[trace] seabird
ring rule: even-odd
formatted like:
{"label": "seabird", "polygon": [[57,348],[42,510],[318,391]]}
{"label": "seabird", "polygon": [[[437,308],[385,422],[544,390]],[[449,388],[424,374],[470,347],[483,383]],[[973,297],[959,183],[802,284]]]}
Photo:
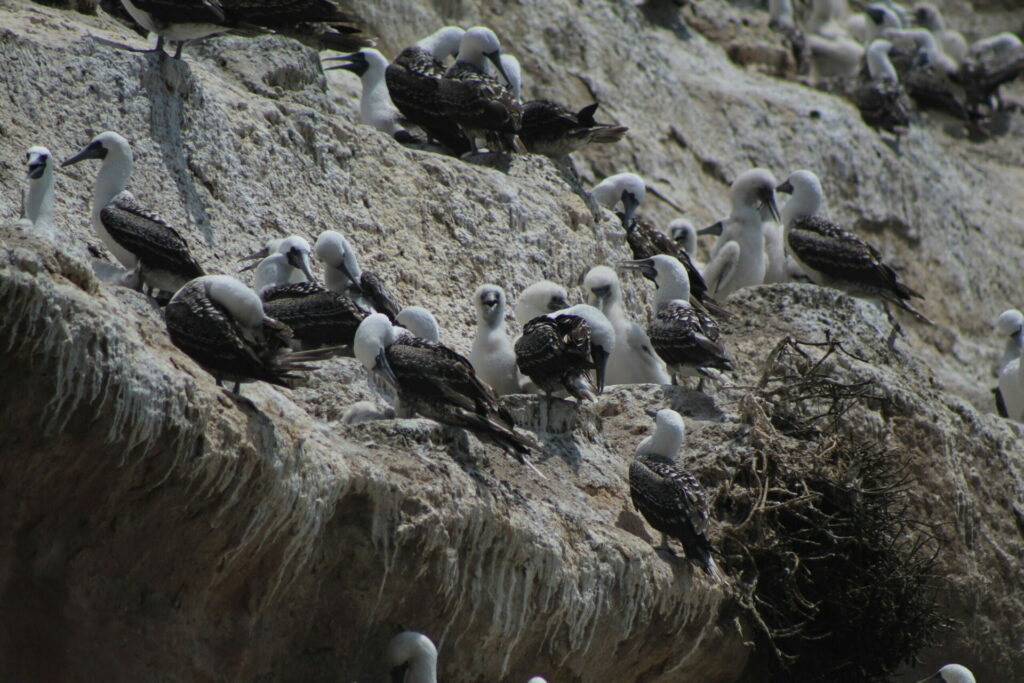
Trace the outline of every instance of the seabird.
{"label": "seabird", "polygon": [[296,378],[293,371],[310,368],[304,363],[326,357],[319,352],[288,353],[287,349],[291,340],[291,332],[286,325],[267,316],[257,293],[230,275],[209,275],[192,280],[177,291],[165,308],[166,325],[172,342],[216,378],[219,387],[224,379],[235,382],[234,393],[239,393],[239,383],[260,380],[286,387],[290,386],[289,381]]}
{"label": "seabird", "polygon": [[27,198],[24,202],[23,211],[23,217],[35,228],[47,229],[52,228],[53,220],[54,178],[53,167],[54,163],[48,148],[40,146],[34,146],[28,149],[26,156],[28,187]]}
{"label": "seabird", "polygon": [[504,319],[506,299],[504,291],[501,287],[491,284],[481,285],[475,292],[473,298],[477,314],[477,329],[469,358],[479,378],[494,389],[498,396],[520,393],[522,388],[512,344],[507,336]]}
{"label": "seabird", "polygon": [[697,230],[690,220],[683,218],[676,218],[668,224],[669,235],[676,243],[680,247],[689,255],[691,261],[698,270],[702,270],[703,265],[699,260],[695,258],[697,249]]}
{"label": "seabird", "polygon": [[888,57],[893,43],[883,39],[877,39],[870,44],[867,51],[867,63],[869,79],[862,83],[855,92],[854,99],[864,121],[868,125],[878,130],[884,130],[895,135],[897,151],[900,137],[905,132],[911,121],[912,109],[906,94],[899,81],[897,71]]}
{"label": "seabird", "polygon": [[591,195],[598,204],[613,211],[620,201],[624,211],[618,215],[626,232],[626,238],[635,259],[644,259],[659,254],[667,254],[679,260],[686,269],[690,280],[690,292],[694,305],[705,307],[719,315],[728,315],[707,292],[708,288],[704,278],[694,265],[688,253],[677,245],[671,238],[657,230],[653,225],[638,219],[636,212],[646,193],[646,184],[638,174],[626,172],[608,176],[591,190]]}
{"label": "seabird", "polygon": [[446,68],[444,62],[447,57],[457,55],[459,46],[465,31],[458,26],[445,26],[412,46],[405,48],[386,69],[385,76],[388,91],[394,104],[407,120],[423,128],[429,137],[450,149],[457,157],[471,150],[470,143],[456,123],[448,117],[438,96],[438,89]]}
{"label": "seabird", "polygon": [[902,29],[903,25],[899,16],[891,9],[880,3],[875,3],[865,7],[865,13],[869,20],[866,24],[865,39],[863,44],[869,44],[876,39],[879,38],[886,29]]}
{"label": "seabird", "polygon": [[440,330],[437,321],[431,312],[425,308],[418,306],[406,306],[396,315],[396,324],[403,327],[416,337],[436,344],[440,344]]}
{"label": "seabird", "polygon": [[247,0],[122,0],[125,8],[135,21],[147,30],[159,35],[155,51],[162,52],[164,40],[178,43],[174,58],[180,58],[184,42],[235,29],[272,31],[293,37],[316,48],[350,52],[371,43],[352,25],[360,21],[358,17],[342,11],[333,0],[262,0],[258,3]]}
{"label": "seabird", "polygon": [[591,143],[617,143],[629,131],[627,127],[595,122],[594,117],[598,104],[594,103],[574,112],[562,105],[547,99],[530,100],[524,104],[522,120],[519,135],[528,151],[556,159],[562,159]]}
{"label": "seabird", "polygon": [[675,555],[667,542],[670,536],[682,544],[686,557],[699,564],[706,573],[718,581],[724,582],[726,578],[712,556],[715,551],[707,537],[710,519],[706,495],[699,481],[691,474],[676,464],[675,459],[683,443],[685,435],[685,423],[678,413],[670,409],[661,409],[655,413],[655,429],[653,434],[644,438],[639,444],[629,468],[630,495],[633,503],[650,525],[662,535],[660,549]]}
{"label": "seabird", "polygon": [[92,202],[92,223],[103,242],[125,268],[138,274],[145,286],[173,293],[187,282],[204,274],[202,269],[191,254],[185,240],[172,228],[155,215],[143,208],[125,188],[132,170],[133,156],[128,141],[116,132],[107,131],[97,136],[81,152],[61,163],[64,167],[89,159],[99,159],[103,162],[98,173]]}
{"label": "seabird", "polygon": [[721,379],[712,370],[731,370],[731,363],[720,340],[720,330],[717,323],[705,312],[689,304],[689,282],[684,268],[675,258],[665,255],[657,255],[648,259],[621,262],[620,267],[637,271],[656,284],[654,313],[646,330],[655,351],[665,362],[675,382],[677,375],[701,377],[698,391],[702,388],[704,378]]}
{"label": "seabird", "polygon": [[957,62],[962,62],[968,56],[968,47],[963,34],[958,31],[946,29],[944,20],[939,10],[931,3],[922,2],[914,6],[913,16],[917,24],[923,28],[929,30],[939,41],[944,52]]}
{"label": "seabird", "polygon": [[316,257],[325,264],[325,280],[327,288],[332,291],[349,296],[367,313],[378,312],[385,314],[393,322],[401,308],[382,280],[372,272],[363,271],[360,267],[354,250],[349,242],[338,232],[331,230],[326,230],[319,235],[315,244]]}
{"label": "seabird", "polygon": [[385,660],[390,671],[390,680],[394,683],[437,683],[437,650],[431,639],[420,633],[407,631],[398,634],[391,639],[387,647]]}
{"label": "seabird", "polygon": [[664,363],[657,354],[642,327],[627,318],[623,304],[621,286],[617,275],[613,269],[606,266],[595,266],[584,276],[583,287],[587,294],[589,304],[599,309],[607,318],[614,330],[616,342],[608,358],[606,383],[610,385],[643,383],[666,384],[670,382]]}
{"label": "seabird", "polygon": [[500,59],[500,43],[494,32],[484,26],[468,29],[462,38],[456,62],[445,72],[438,89],[438,96],[447,115],[459,125],[470,142],[473,151],[478,151],[476,139],[485,136],[492,151],[511,151],[514,146],[514,138],[519,129],[522,116],[522,106],[518,103],[512,90],[487,73],[486,60],[490,60],[501,75],[508,79]]}
{"label": "seabird", "polygon": [[564,309],[569,307],[568,296],[565,287],[548,280],[543,280],[532,284],[521,292],[517,301],[515,309],[515,316],[518,323],[522,326],[539,316]]}
{"label": "seabird", "polygon": [[260,255],[270,248],[276,252],[264,257],[256,267],[254,287],[263,302],[266,315],[285,324],[292,330],[295,342],[308,349],[324,346],[351,346],[358,326],[366,315],[350,297],[329,290],[315,281],[310,268],[310,250],[308,242],[300,236],[292,236],[285,239],[271,241],[267,248],[255,253]]}
{"label": "seabird", "polygon": [[922,29],[886,29],[881,36],[895,45],[913,45],[913,58],[893,60],[901,81],[909,95],[920,108],[940,110],[960,119],[968,119],[968,113],[964,103],[964,90],[956,81],[961,79],[956,62],[941,52],[934,36],[929,31]]}
{"label": "seabird", "polygon": [[836,78],[854,77],[860,70],[864,52],[860,43],[850,39],[831,39],[812,34],[807,36],[807,47],[809,51],[812,68],[812,80],[816,82]]}
{"label": "seabird", "polygon": [[358,76],[361,82],[360,111],[360,122],[369,125],[401,142],[408,142],[416,140],[399,122],[401,116],[399,111],[393,103],[385,79],[385,70],[389,68],[387,60],[377,49],[365,48],[352,54],[336,57],[329,57],[323,61],[342,60],[343,64],[327,67],[324,71],[338,69],[350,71]]}
{"label": "seabird", "polygon": [[384,314],[376,313],[367,317],[360,325],[355,338],[354,354],[370,374],[392,387],[403,409],[450,426],[469,430],[494,443],[542,476],[526,459],[525,455],[536,446],[529,438],[516,432],[510,415],[498,405],[495,393],[480,381],[467,359],[445,346],[416,337],[394,326]]}
{"label": "seabird", "polygon": [[732,209],[723,229],[723,241],[727,233],[732,239],[724,241],[705,268],[704,273],[711,294],[716,297],[726,297],[744,287],[758,285],[764,282],[767,269],[764,223],[765,218],[780,221],[775,195],[775,180],[770,171],[756,167],[741,174],[733,183],[730,190]]}
{"label": "seabird", "polygon": [[917,683],[927,683],[931,681],[937,681],[943,683],[977,683],[973,674],[968,668],[958,664],[947,664],[942,667],[932,676]]}
{"label": "seabird", "polygon": [[[502,68],[498,71],[497,75],[500,79],[512,92],[515,101],[520,102],[522,89],[522,71],[520,62],[514,55],[503,53],[498,57]],[[488,74],[495,75],[492,71],[490,62],[485,62]]]}
{"label": "seabird", "polygon": [[968,105],[976,112],[980,106],[986,106],[996,109],[1004,109],[999,90],[1001,86],[1024,74],[1024,44],[1018,36],[1008,32],[1004,32],[978,41],[971,45],[968,56],[962,66],[958,81],[963,84]]}
{"label": "seabird", "polygon": [[[564,391],[579,401],[596,401],[596,396],[603,390],[607,360],[614,346],[614,328],[601,312],[589,305],[579,305],[539,316],[525,323],[521,337],[515,343],[514,348],[518,369],[528,377],[549,397],[556,392]],[[590,370],[595,370],[596,382],[590,377]]]}
{"label": "seabird", "polygon": [[[1005,339],[1003,353],[994,370],[994,374],[998,379],[1007,365],[1021,357],[1021,347],[1024,342],[1024,314],[1015,309],[1010,309],[1003,312],[998,319],[996,325],[997,332],[1000,337]],[[1008,410],[1000,387],[997,385],[992,391],[995,400],[997,412],[1001,417],[1008,417]]]}
{"label": "seabird", "polygon": [[[932,323],[907,303],[911,297],[922,298],[920,294],[902,283],[894,270],[883,262],[880,252],[872,246],[829,220],[817,215],[823,196],[820,180],[812,171],[802,170],[794,173],[777,188],[781,192],[791,193],[792,197],[786,205],[785,233],[787,244],[791,253],[813,282],[820,285],[835,287],[856,296],[878,297],[907,311],[923,322]],[[899,328],[894,325],[893,335]]]}

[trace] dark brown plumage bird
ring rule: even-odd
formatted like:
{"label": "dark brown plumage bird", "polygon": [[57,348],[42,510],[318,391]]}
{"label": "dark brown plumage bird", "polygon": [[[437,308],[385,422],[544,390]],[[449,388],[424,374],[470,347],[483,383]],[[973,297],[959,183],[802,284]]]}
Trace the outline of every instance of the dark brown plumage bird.
{"label": "dark brown plumage bird", "polygon": [[611,124],[597,123],[593,117],[599,104],[595,103],[574,112],[555,102],[544,99],[528,101],[523,106],[523,115],[519,135],[528,150],[533,153],[541,154],[557,159],[561,159],[591,143],[612,143],[621,140],[628,130],[626,126],[618,126]]}

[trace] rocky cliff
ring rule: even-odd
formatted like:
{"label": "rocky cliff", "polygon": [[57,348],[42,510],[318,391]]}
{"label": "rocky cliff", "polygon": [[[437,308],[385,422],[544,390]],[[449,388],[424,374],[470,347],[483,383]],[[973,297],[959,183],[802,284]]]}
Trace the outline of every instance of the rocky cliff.
{"label": "rocky cliff", "polygon": [[[139,293],[100,283],[90,261],[111,259],[88,224],[93,169],[84,163],[58,174],[54,234],[4,226],[0,268],[4,446],[0,455],[0,678],[20,680],[382,680],[382,646],[399,627],[427,632],[439,643],[441,680],[661,681],[759,681],[778,664],[751,609],[750,579],[768,566],[742,554],[752,526],[770,527],[778,483],[819,481],[795,456],[829,460],[822,436],[881,444],[899,465],[905,530],[892,537],[893,546],[919,541],[938,558],[924,579],[950,629],[930,634],[920,660],[897,674],[907,681],[954,659],[972,667],[980,680],[1024,680],[1019,638],[1024,612],[1024,451],[1019,428],[991,414],[994,315],[1023,299],[1015,274],[1024,246],[1021,121],[999,140],[971,145],[926,118],[894,154],[843,100],[730,63],[724,46],[697,33],[688,41],[628,3],[531,0],[484,10],[463,2],[378,2],[361,9],[387,55],[444,23],[491,25],[523,63],[526,94],[582,105],[598,98],[605,118],[631,127],[626,142],[582,154],[576,163],[587,186],[612,171],[635,170],[698,225],[726,213],[728,182],[748,167],[815,168],[824,181],[830,214],[867,235],[927,298],[921,309],[939,325],[923,328],[907,320],[895,353],[885,349],[886,319],[870,304],[806,284],[764,286],[737,294],[725,332],[738,365],[735,386],[706,397],[679,388],[613,387],[595,408],[559,407],[540,464],[544,481],[488,445],[420,419],[344,425],[339,418],[352,402],[372,396],[353,360],[331,360],[294,391],[249,384],[234,398],[169,343],[159,310]],[[142,47],[142,40],[101,12],[94,17],[16,0],[0,0],[0,217],[16,216],[25,147],[42,143],[63,159],[106,128],[127,136],[137,157],[129,188],[183,233],[209,272],[226,272],[269,237],[336,229],[346,234],[402,300],[433,309],[447,344],[467,352],[473,329],[472,289],[496,281],[511,295],[541,276],[573,286],[589,266],[628,256],[617,221],[607,212],[595,217],[551,161],[528,155],[498,170],[408,149],[357,122],[357,79],[339,71],[325,78],[315,53],[286,39],[221,37],[187,48],[182,63],[114,48],[93,37]],[[642,409],[670,404],[688,416],[690,465],[715,497],[715,532],[736,585],[716,586],[689,566],[654,553],[651,533],[629,503],[626,470],[635,444],[650,428]],[[815,374],[872,392],[837,396],[843,407],[816,435],[795,430],[785,411],[820,401],[771,391],[779,341],[826,342],[826,333],[842,344]],[[764,41],[765,14],[706,0],[685,15],[707,32]],[[949,8],[978,31],[1017,16],[1004,7]],[[536,401],[517,397],[509,406],[526,425],[536,422]],[[646,283],[625,278],[628,301],[639,306],[651,299]],[[829,476],[848,483],[866,480],[838,456]],[[677,213],[652,196],[643,210],[663,225]],[[859,614],[841,611],[830,619],[866,625]],[[816,359],[828,347],[802,347]]]}

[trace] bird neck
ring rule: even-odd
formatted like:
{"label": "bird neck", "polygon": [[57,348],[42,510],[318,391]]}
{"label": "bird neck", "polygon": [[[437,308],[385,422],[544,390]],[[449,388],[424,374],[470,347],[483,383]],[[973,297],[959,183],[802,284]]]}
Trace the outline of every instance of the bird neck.
{"label": "bird neck", "polygon": [[384,78],[384,71],[372,66],[362,78],[362,92],[360,102],[360,112],[363,123],[372,124],[376,114],[386,111],[393,106]]}
{"label": "bird neck", "polygon": [[53,197],[54,177],[49,162],[42,177],[37,180],[30,180],[27,200],[25,209],[27,218],[34,226],[52,224],[53,210]]}
{"label": "bird neck", "polygon": [[821,205],[821,195],[812,188],[804,187],[798,187],[782,209],[781,214],[783,225],[788,229],[796,219],[816,215]]}
{"label": "bird neck", "polygon": [[478,328],[481,334],[485,335],[498,334],[505,335],[505,329],[504,312],[496,308],[493,314],[489,314],[482,312],[478,313]]}
{"label": "bird neck", "polygon": [[874,80],[894,82],[898,82],[898,75],[891,61],[890,61],[888,48],[874,43],[869,49],[867,53],[867,63],[870,76]]}
{"label": "bird neck", "polygon": [[283,285],[292,282],[292,273],[299,272],[289,264],[285,255],[281,254],[272,254],[261,261],[256,270],[254,280],[254,289],[261,294],[265,288]]}
{"label": "bird neck", "polygon": [[658,279],[655,295],[655,302],[656,306],[675,300],[680,300],[688,303],[690,296],[689,276],[681,265],[676,268],[672,268],[668,273]]}
{"label": "bird neck", "polygon": [[93,211],[97,212],[108,205],[116,196],[125,190],[132,170],[133,160],[130,152],[126,154],[116,147],[112,147],[109,151],[101,166],[96,183],[93,200]]}
{"label": "bird neck", "polygon": [[641,441],[636,452],[636,457],[657,456],[673,461],[683,442],[683,434],[675,430],[660,429],[656,428],[654,433]]}

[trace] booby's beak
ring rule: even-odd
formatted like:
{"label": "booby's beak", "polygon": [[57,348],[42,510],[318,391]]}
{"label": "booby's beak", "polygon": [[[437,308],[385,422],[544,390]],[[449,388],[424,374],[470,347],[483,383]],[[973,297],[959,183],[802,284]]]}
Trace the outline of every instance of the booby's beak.
{"label": "booby's beak", "polygon": [[777,192],[780,192],[790,194],[794,193],[794,188],[790,180],[788,179],[781,183],[775,188]]}
{"label": "booby's beak", "polygon": [[362,77],[370,67],[365,55],[361,51],[342,56],[325,58],[323,61],[344,61],[349,63],[327,67],[324,71],[339,69],[348,70]]}
{"label": "booby's beak", "polygon": [[396,667],[395,667],[390,670],[390,677],[391,683],[404,683],[406,679],[406,675],[410,668],[409,663],[404,663]]}
{"label": "booby's beak", "polygon": [[930,63],[930,58],[926,50],[920,49],[915,55],[912,64],[912,69],[919,68],[925,66]]}
{"label": "booby's beak", "polygon": [[512,84],[512,82],[505,71],[500,59],[500,48],[490,53],[484,53],[484,55],[488,60],[492,62],[506,83]]}
{"label": "booby's beak", "polygon": [[649,416],[653,418],[657,417],[658,410],[649,408],[643,410]]}
{"label": "booby's beak", "polygon": [[761,202],[761,210],[767,209],[768,213],[775,222],[780,222],[781,218],[779,210],[776,202],[774,190],[770,186],[762,191]]}
{"label": "booby's beak", "polygon": [[252,263],[239,268],[239,272],[244,272],[256,268],[259,264],[261,260],[269,256],[269,249],[265,247],[240,259],[240,262],[252,261]]}
{"label": "booby's beak", "polygon": [[84,148],[78,154],[63,161],[61,165],[62,168],[90,159],[104,159],[107,154],[107,150],[100,141],[94,141]]}
{"label": "booby's beak", "polygon": [[311,271],[308,254],[296,248],[292,248],[287,255],[287,259],[290,265],[302,271],[309,282],[314,282],[314,278]]}
{"label": "booby's beak", "polygon": [[377,353],[375,361],[374,370],[379,372],[383,375],[387,382],[396,387],[398,386],[397,379],[387,359],[386,353],[386,349],[382,347]]}
{"label": "booby's beak", "polygon": [[632,224],[639,205],[639,201],[631,192],[625,191],[622,194],[621,199],[624,209],[622,220],[622,226],[628,230]]}
{"label": "booby's beak", "polygon": [[360,282],[349,268],[344,258],[342,260],[338,267],[351,284],[351,286],[360,292],[360,294],[364,294],[364,291]]}
{"label": "booby's beak", "polygon": [[560,295],[557,295],[550,298],[548,307],[550,312],[560,311],[570,307],[570,305],[566,298]]}
{"label": "booby's beak", "polygon": [[610,354],[602,347],[592,347],[592,354],[595,364],[598,393],[602,393],[605,385],[606,368],[608,360]]}
{"label": "booby's beak", "polygon": [[724,221],[720,220],[713,224],[697,231],[697,236],[710,235],[718,236],[722,234],[724,227]]}
{"label": "booby's beak", "polygon": [[646,278],[656,282],[657,272],[656,268],[652,259],[643,259],[641,260],[627,260],[621,261],[617,264],[620,268],[628,270],[634,270],[638,271]]}
{"label": "booby's beak", "polygon": [[27,172],[27,178],[35,180],[41,178],[46,170],[46,166],[49,160],[47,156],[42,155],[38,155],[28,161]]}
{"label": "booby's beak", "polygon": [[604,309],[604,305],[610,294],[611,284],[591,288],[591,291],[597,299],[597,308],[603,311]]}
{"label": "booby's beak", "polygon": [[878,7],[868,6],[864,11],[872,20],[876,25],[880,25],[884,22],[885,16],[885,12]]}
{"label": "booby's beak", "polygon": [[494,308],[498,305],[500,298],[497,292],[486,292],[481,295],[481,301],[484,306],[490,309]]}

